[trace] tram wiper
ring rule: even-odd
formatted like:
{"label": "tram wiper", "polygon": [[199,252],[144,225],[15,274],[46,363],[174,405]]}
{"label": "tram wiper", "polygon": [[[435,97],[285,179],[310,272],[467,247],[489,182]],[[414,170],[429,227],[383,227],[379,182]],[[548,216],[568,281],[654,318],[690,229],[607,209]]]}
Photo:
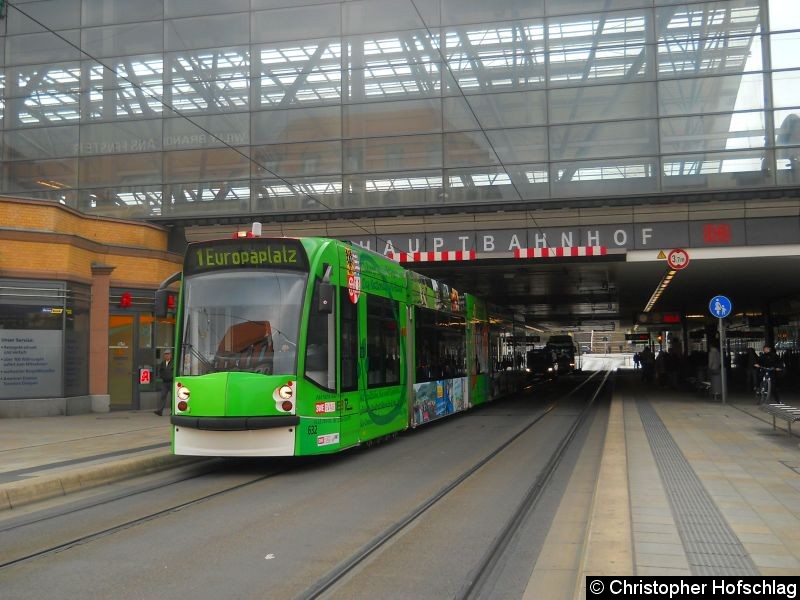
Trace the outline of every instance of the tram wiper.
{"label": "tram wiper", "polygon": [[193,344],[186,342],[181,346],[184,352],[188,350],[189,354],[195,358],[201,363],[204,368],[204,374],[215,372],[216,370],[212,361],[208,360],[201,352],[197,350]]}

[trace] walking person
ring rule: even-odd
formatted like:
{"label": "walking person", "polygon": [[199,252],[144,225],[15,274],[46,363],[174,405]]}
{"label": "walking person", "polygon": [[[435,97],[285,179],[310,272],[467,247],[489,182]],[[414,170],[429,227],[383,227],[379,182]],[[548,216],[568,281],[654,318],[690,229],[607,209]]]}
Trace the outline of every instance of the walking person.
{"label": "walking person", "polygon": [[166,407],[167,399],[171,400],[173,376],[173,372],[174,366],[172,362],[172,354],[170,350],[166,350],[162,361],[159,366],[159,376],[163,382],[160,394],[159,406],[154,412],[157,416],[162,416],[163,412]]}

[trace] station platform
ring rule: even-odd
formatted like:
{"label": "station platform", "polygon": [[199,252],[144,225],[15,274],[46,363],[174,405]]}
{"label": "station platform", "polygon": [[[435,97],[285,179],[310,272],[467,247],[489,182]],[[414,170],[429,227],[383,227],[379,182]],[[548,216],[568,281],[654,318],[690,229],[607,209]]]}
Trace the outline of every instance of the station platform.
{"label": "station platform", "polygon": [[[787,423],[779,419],[774,430],[771,416],[757,408],[753,394],[732,390],[725,404],[696,392],[665,389],[641,381],[637,371],[620,368],[603,437],[602,459],[585,452],[580,456],[532,574],[525,598],[574,597],[588,575],[798,575],[800,569],[800,438],[787,432]],[[170,455],[168,419],[143,410],[99,414],[0,420],[0,511],[16,509],[43,500],[198,460]],[[800,407],[800,393],[782,389],[781,401]]]}

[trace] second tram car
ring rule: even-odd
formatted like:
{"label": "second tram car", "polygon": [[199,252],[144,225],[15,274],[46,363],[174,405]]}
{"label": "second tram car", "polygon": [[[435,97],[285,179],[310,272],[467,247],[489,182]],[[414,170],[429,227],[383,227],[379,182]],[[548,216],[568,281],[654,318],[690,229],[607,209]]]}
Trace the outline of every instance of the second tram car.
{"label": "second tram car", "polygon": [[[172,398],[172,447],[174,454],[222,456],[284,456],[329,453],[362,444],[479,405],[516,388],[522,380],[500,360],[515,350],[505,342],[514,338],[514,322],[496,316],[484,301],[407,269],[390,259],[353,244],[332,239],[238,237],[189,244],[180,278],[180,293],[176,307],[176,356]],[[156,295],[156,313],[166,314],[168,290],[165,283]]]}

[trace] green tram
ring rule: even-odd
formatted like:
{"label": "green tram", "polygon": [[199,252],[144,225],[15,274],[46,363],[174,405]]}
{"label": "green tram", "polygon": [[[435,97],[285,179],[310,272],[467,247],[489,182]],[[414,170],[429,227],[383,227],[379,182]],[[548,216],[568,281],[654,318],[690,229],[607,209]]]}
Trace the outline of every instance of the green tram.
{"label": "green tram", "polygon": [[168,285],[180,280],[181,287],[176,308],[176,355],[172,399],[172,447],[174,454],[217,456],[293,456],[330,453],[369,442],[475,406],[520,388],[521,376],[513,366],[514,322],[492,314],[484,301],[409,270],[389,258],[348,242],[321,238],[267,238],[247,236],[189,244],[182,271],[163,283],[156,295],[156,313],[167,314]]}

